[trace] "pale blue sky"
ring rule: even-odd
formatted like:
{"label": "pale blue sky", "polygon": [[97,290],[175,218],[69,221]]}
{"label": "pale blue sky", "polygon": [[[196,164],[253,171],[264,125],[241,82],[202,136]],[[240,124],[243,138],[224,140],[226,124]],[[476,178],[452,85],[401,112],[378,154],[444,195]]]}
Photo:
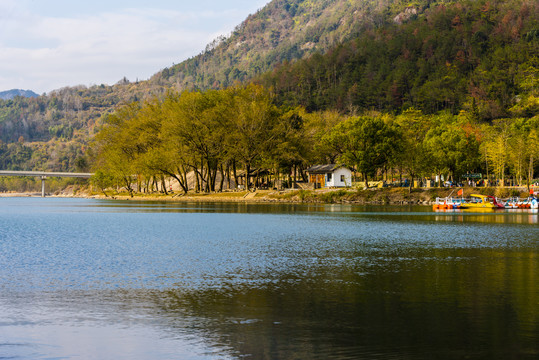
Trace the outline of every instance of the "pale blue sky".
{"label": "pale blue sky", "polygon": [[103,84],[113,84],[125,76],[132,81],[146,79],[161,69],[180,62],[201,52],[207,44],[220,35],[227,35],[250,14],[254,13],[271,0],[175,0],[107,0],[80,1],[74,0],[0,0],[0,91],[16,88],[33,90],[39,94],[66,86]]}

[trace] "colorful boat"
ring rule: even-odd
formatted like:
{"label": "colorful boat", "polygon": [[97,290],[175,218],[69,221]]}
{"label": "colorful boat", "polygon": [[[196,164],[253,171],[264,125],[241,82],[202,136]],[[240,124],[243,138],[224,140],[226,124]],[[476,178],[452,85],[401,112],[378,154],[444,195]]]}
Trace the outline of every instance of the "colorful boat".
{"label": "colorful boat", "polygon": [[504,207],[507,209],[517,209],[519,208],[518,204],[519,202],[519,198],[517,197],[513,197],[504,201]]}
{"label": "colorful boat", "polygon": [[433,209],[436,210],[459,209],[463,209],[467,207],[467,203],[464,199],[458,198],[447,197],[445,198],[436,198],[436,200],[433,204]]}
{"label": "colorful boat", "polygon": [[474,209],[503,209],[504,205],[500,202],[498,202],[496,198],[492,196],[483,195],[477,194],[470,194],[471,198],[466,204],[467,208]]}
{"label": "colorful boat", "polygon": [[527,198],[522,200],[517,203],[518,207],[518,208],[527,209],[538,209],[539,205],[538,199],[533,196],[531,196]]}

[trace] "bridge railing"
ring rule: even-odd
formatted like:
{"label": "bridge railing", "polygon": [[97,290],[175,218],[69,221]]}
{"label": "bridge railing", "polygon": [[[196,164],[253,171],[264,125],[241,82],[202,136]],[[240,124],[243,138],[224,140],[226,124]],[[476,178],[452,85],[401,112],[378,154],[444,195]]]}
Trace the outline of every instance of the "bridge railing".
{"label": "bridge railing", "polygon": [[0,176],[19,176],[42,177],[66,177],[85,178],[89,178],[93,176],[93,173],[79,173],[59,172],[55,172],[33,171],[18,171],[4,170],[0,170]]}

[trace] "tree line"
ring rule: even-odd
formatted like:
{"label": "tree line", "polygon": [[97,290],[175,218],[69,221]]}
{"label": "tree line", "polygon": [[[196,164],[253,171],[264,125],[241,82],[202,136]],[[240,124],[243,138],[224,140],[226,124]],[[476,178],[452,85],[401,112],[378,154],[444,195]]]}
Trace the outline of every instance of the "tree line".
{"label": "tree line", "polygon": [[[290,186],[296,175],[305,179],[305,171],[310,165],[324,163],[342,163],[354,168],[361,180],[388,180],[405,177],[410,181],[444,176],[455,181],[461,181],[466,173],[484,173],[493,182],[504,184],[509,178],[514,184],[525,185],[531,183],[536,173],[539,155],[539,116],[528,118],[502,118],[491,123],[481,122],[464,110],[455,116],[447,111],[427,115],[419,110],[409,109],[398,115],[378,112],[367,112],[359,116],[346,115],[335,111],[308,112],[302,107],[277,106],[271,92],[259,85],[250,84],[221,90],[189,91],[168,94],[164,99],[133,103],[108,116],[104,125],[97,135],[90,151],[96,173],[94,183],[102,188],[118,184],[132,194],[136,191],[149,191],[154,183],[164,183],[164,178],[174,178],[184,192],[193,191],[211,192],[236,187],[242,175],[246,180],[252,175],[253,182],[246,181],[246,187],[257,186],[257,175],[261,169],[272,174],[269,186],[276,186],[277,180],[286,180]],[[194,176],[194,185],[190,185],[189,176]]]}

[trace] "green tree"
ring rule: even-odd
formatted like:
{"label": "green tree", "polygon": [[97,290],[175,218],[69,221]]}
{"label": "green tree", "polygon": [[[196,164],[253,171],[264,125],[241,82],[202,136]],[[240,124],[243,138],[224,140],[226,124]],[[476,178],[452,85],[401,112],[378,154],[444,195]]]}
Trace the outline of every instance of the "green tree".
{"label": "green tree", "polygon": [[402,166],[406,170],[410,177],[410,187],[413,186],[413,182],[416,175],[423,174],[428,171],[428,154],[425,148],[425,144],[424,139],[431,125],[429,116],[423,115],[421,111],[413,109],[408,109],[400,115],[396,117],[395,122],[399,129],[401,136],[398,140],[399,150],[396,154],[396,158],[393,163]]}
{"label": "green tree", "polygon": [[123,107],[114,114],[107,117],[106,124],[96,137],[94,141],[94,167],[95,171],[100,170],[115,180],[115,183],[122,183],[132,196],[134,190],[132,186],[133,181],[133,177],[137,172],[137,156],[140,149],[132,137],[135,126],[140,108],[138,104],[134,103]]}
{"label": "green tree", "polygon": [[432,127],[426,135],[425,140],[426,149],[429,153],[430,161],[433,169],[440,175],[443,171],[447,171],[453,182],[458,182],[461,174],[469,172],[478,167],[480,162],[479,142],[475,132],[470,130],[471,126],[464,117],[459,122],[458,118],[447,113],[443,113],[433,117],[433,122]]}
{"label": "green tree", "polygon": [[509,143],[511,135],[509,129],[509,119],[504,119],[498,120],[493,124],[495,126],[485,126],[485,130],[486,138],[482,144],[482,152],[489,167],[493,169],[494,174],[500,186],[503,186],[505,182],[505,177],[508,161],[508,157]]}
{"label": "green tree", "polygon": [[361,173],[367,188],[369,178],[374,177],[378,170],[388,164],[396,149],[397,139],[397,133],[395,129],[389,125],[381,117],[365,117],[352,117],[341,123],[337,124],[325,138],[328,143],[332,144],[335,148],[340,147],[341,151],[339,159],[343,163],[355,166],[357,171]]}
{"label": "green tree", "polygon": [[[264,89],[260,86],[252,85],[234,88],[230,90],[233,96],[233,114],[227,139],[227,143],[233,153],[232,156],[242,162],[245,166],[246,180],[250,175],[251,169],[255,166],[260,164],[260,161],[265,157],[269,157],[272,149],[278,143],[279,137],[279,120],[281,120],[281,112],[273,103],[269,92]],[[247,188],[250,189],[250,182],[246,181]]]}

